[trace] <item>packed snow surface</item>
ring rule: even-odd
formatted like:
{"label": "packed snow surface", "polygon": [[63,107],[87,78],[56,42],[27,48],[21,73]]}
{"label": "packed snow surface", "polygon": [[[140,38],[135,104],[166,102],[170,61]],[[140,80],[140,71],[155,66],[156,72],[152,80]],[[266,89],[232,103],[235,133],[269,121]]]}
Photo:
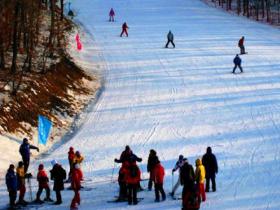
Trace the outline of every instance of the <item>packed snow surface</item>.
{"label": "packed snow surface", "polygon": [[[199,0],[74,0],[71,6],[77,14],[76,20],[81,24],[85,32],[81,32],[81,39],[84,48],[80,53],[74,49],[75,41],[73,36],[72,54],[78,64],[93,72],[96,65],[103,66],[104,89],[97,103],[88,113],[85,123],[71,139],[42,159],[34,161],[30,169],[34,174],[40,162],[45,163],[47,170],[51,169],[50,160],[55,159],[68,169],[67,152],[71,145],[86,157],[82,166],[86,179],[83,185],[93,189],[81,192],[82,203],[80,209],[180,209],[181,201],[175,201],[169,198],[164,202],[154,203],[154,192],[142,191],[137,196],[145,198],[136,206],[129,206],[125,203],[107,203],[108,200],[113,200],[118,191],[117,177],[119,166],[112,161],[118,157],[126,145],[130,145],[135,154],[143,158],[140,168],[142,172],[142,178],[147,178],[146,165],[150,149],[155,149],[166,171],[164,188],[167,193],[171,191],[172,183],[171,171],[180,153],[186,156],[191,164],[205,153],[207,146],[211,146],[218,160],[219,170],[217,177],[217,192],[207,193],[207,200],[201,206],[202,210],[233,209],[280,209],[280,146],[279,142],[280,132],[280,30],[209,7]],[[241,56],[245,73],[241,74],[231,74],[235,54],[239,53],[237,42],[241,36],[245,36],[245,47],[248,54]],[[62,206],[39,205],[38,209],[68,209],[74,192],[64,190]],[[165,49],[166,35],[170,29],[174,33],[176,49]],[[126,21],[129,27],[129,37],[120,37],[121,24]],[[3,207],[8,202],[7,192],[2,184],[0,200]],[[116,13],[116,22],[108,22],[108,13],[112,6]],[[34,197],[37,186],[35,179],[32,183]],[[147,188],[147,182],[143,181],[142,186]],[[177,177],[176,173],[173,178],[175,183]],[[176,193],[180,196],[181,189]],[[29,199],[28,191],[25,198]]]}

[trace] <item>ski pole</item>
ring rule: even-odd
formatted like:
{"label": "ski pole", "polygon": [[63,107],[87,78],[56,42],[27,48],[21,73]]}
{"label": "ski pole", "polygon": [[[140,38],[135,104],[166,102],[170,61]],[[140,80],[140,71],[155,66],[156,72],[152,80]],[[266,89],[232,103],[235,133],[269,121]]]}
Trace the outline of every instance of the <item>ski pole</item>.
{"label": "ski pole", "polygon": [[115,163],[114,161],[114,166],[112,172],[111,179],[111,183],[113,183],[113,178],[115,167]]}
{"label": "ski pole", "polygon": [[172,171],[172,190],[173,192],[174,182],[174,173]]}

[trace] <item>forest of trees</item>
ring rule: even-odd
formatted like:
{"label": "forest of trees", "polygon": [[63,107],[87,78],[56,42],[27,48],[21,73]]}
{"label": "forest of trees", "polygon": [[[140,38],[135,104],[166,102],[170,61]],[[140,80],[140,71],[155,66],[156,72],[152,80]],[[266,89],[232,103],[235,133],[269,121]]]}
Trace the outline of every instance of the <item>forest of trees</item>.
{"label": "forest of trees", "polygon": [[21,83],[22,77],[30,72],[45,73],[49,64],[56,59],[62,48],[63,31],[65,26],[65,20],[63,14],[63,10],[64,0],[0,0],[0,71],[6,72],[7,83],[11,83],[12,89],[10,94],[15,95]]}
{"label": "forest of trees", "polygon": [[279,25],[280,23],[280,0],[211,0],[211,1],[227,10],[231,10],[236,11],[237,15],[242,15],[247,17],[250,18],[250,17],[256,19],[257,21],[261,20],[265,20],[267,22],[272,24]]}

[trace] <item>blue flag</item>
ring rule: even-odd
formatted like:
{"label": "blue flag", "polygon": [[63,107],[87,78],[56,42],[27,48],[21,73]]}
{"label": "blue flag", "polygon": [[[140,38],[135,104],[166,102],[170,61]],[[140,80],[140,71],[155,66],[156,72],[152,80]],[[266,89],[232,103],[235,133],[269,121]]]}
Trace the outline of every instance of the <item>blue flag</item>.
{"label": "blue flag", "polygon": [[45,117],[41,115],[39,115],[38,120],[38,140],[39,144],[41,144],[46,145],[49,135],[52,125],[52,122]]}

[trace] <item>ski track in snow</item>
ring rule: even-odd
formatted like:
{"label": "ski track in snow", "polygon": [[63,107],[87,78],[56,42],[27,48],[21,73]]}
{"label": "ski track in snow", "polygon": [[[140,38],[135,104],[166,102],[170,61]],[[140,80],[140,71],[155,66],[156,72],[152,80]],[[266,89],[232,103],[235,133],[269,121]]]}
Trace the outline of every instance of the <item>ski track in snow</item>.
{"label": "ski track in snow", "polygon": [[[73,0],[72,7],[78,14],[76,21],[82,26],[80,33],[84,48],[81,52],[75,51],[74,36],[70,46],[71,53],[78,64],[90,72],[97,72],[104,80],[103,92],[94,107],[89,111],[82,126],[73,137],[40,161],[36,160],[31,166],[31,171],[35,171],[39,162],[44,162],[48,171],[51,167],[49,162],[55,158],[67,168],[67,152],[70,145],[79,150],[86,157],[82,167],[87,181],[83,184],[93,188],[91,192],[81,191],[82,204],[79,209],[180,209],[180,202],[168,199],[164,202],[154,203],[154,192],[140,192],[139,197],[145,198],[136,206],[129,207],[126,203],[106,203],[118,194],[117,174],[120,166],[112,161],[120,155],[126,144],[130,145],[134,152],[144,160],[141,164],[142,178],[148,178],[146,167],[149,150],[155,149],[166,170],[165,185],[166,193],[170,192],[172,183],[171,171],[179,154],[184,154],[192,164],[204,154],[207,146],[211,146],[218,159],[219,171],[217,178],[217,193],[207,193],[207,201],[201,204],[201,209],[233,209],[276,210],[280,209],[279,177],[280,173],[279,155],[280,91],[280,37],[279,30],[212,8],[197,0],[127,0],[121,1]],[[245,35],[245,47],[249,54],[242,56],[244,73],[234,75],[230,73],[233,67],[232,60],[238,51],[237,42],[241,35]],[[64,209],[69,207],[73,192],[64,190],[63,197],[64,203],[60,206],[39,206],[35,209]],[[166,35],[170,29],[174,33],[176,49],[165,49]],[[0,208],[8,202],[8,196],[4,186],[0,186]],[[119,37],[121,24],[125,21],[129,24],[129,37]],[[112,6],[116,11],[116,23],[107,22],[107,15]],[[32,180],[33,198],[37,187],[36,181]],[[147,188],[147,181],[143,181],[142,185]],[[177,173],[172,179],[177,180]]]}

